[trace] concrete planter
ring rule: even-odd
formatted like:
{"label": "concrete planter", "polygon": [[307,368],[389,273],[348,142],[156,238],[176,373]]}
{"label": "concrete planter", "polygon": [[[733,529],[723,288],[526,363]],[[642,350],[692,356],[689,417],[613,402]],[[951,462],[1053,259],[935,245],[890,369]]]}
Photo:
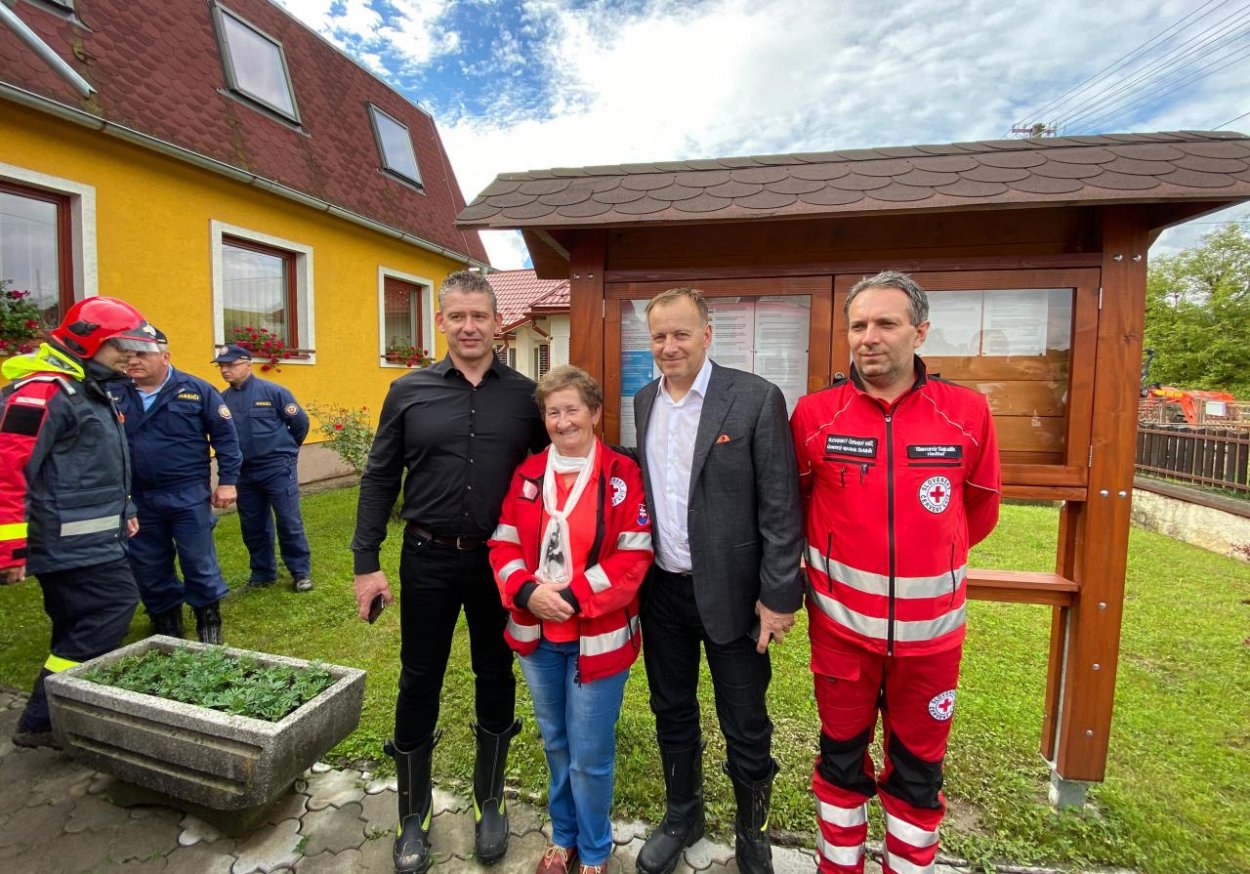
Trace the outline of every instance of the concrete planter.
{"label": "concrete planter", "polygon": [[[179,647],[204,649],[207,645],[155,635],[45,679],[54,729],[68,754],[84,763],[136,785],[203,808],[222,811],[258,810],[270,804],[318,759],[358,726],[366,673],[352,668],[324,665],[336,681],[322,693],[276,723],[259,720],[89,682],[79,677],[86,671],[153,648],[169,652]],[[231,655],[252,657],[262,664],[301,667],[309,662],[270,654],[227,648]]]}

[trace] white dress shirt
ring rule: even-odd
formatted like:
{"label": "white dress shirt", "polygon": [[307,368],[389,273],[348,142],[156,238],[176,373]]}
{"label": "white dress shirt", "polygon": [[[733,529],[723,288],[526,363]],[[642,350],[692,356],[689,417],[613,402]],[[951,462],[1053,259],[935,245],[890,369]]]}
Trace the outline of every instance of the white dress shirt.
{"label": "white dress shirt", "polygon": [[645,440],[645,449],[655,517],[654,522],[658,545],[656,561],[664,569],[672,573],[689,573],[692,569],[688,530],[688,507],[694,450],[704,400],[712,371],[711,360],[706,358],[689,391],[677,402],[668,394],[665,378],[661,378],[651,413]]}

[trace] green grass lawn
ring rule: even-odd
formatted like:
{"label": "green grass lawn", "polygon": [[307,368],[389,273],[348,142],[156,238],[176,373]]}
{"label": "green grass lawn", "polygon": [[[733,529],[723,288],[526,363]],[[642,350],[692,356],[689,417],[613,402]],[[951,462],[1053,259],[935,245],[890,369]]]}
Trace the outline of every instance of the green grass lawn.
{"label": "green grass lawn", "polygon": [[[944,849],[983,862],[1129,866],[1144,872],[1246,872],[1250,865],[1250,567],[1145,531],[1132,531],[1122,649],[1106,783],[1091,788],[1086,812],[1057,814],[1046,803],[1047,768],[1038,751],[1050,613],[1041,607],[973,602],[946,785],[952,809],[944,834]],[[398,669],[398,610],[387,610],[373,628],[357,620],[351,593],[351,558],[347,548],[353,523],[356,491],[349,489],[306,497],[305,517],[313,547],[316,590],[297,597],[285,583],[267,590],[238,592],[223,603],[226,640],[232,645],[362,667],[370,672],[360,728],[331,753],[340,760],[380,759],[380,742],[389,735]],[[774,790],[774,828],[812,833],[816,825],[808,785],[818,729],[805,635],[796,633],[775,652],[771,707],[776,728],[774,753],[784,767]],[[657,821],[662,812],[663,788],[641,661],[631,675],[618,733],[617,816]],[[27,688],[46,655],[48,626],[35,582],[0,589],[0,683]],[[1052,567],[1058,514],[1048,507],[1009,506],[997,531],[973,556],[976,566],[1046,571]],[[466,782],[472,766],[472,684],[464,628],[456,638],[439,721],[446,734],[436,753],[436,777]],[[718,766],[724,755],[705,672],[701,699],[709,741],[707,777],[712,824],[723,837],[730,832],[733,812],[730,786]],[[542,793],[547,775],[523,683],[519,682],[518,713],[527,721],[509,764],[509,783],[524,791]],[[221,562],[232,587],[247,579],[247,563],[235,516],[226,516],[217,529]],[[383,567],[397,568],[398,530],[384,548]],[[130,632],[135,639],[145,634],[148,620],[140,612]]]}

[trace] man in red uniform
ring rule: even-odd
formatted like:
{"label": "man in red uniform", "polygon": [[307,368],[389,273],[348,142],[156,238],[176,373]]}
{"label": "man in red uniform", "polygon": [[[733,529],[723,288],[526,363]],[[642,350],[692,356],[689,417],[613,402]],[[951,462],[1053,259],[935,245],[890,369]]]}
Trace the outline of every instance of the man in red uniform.
{"label": "man in red uniform", "polygon": [[15,745],[32,747],[53,743],[43,678],[116,648],[124,638],[139,597],[126,555],[128,539],[138,531],[135,508],[130,502],[130,468],[127,443],[120,415],[101,383],[123,372],[131,352],[157,351],[155,331],[129,303],[105,297],[90,297],[74,305],[37,352],[8,359],[3,366],[4,376],[15,381],[0,391],[0,585],[20,582],[28,573],[37,577],[52,626],[50,652],[13,737]]}
{"label": "man in red uniform", "polygon": [[[846,299],[852,372],[829,388],[801,399],[791,420],[806,508],[809,631],[817,702],[821,720],[820,755],[812,776],[819,817],[818,851],[821,874],[860,874],[864,869],[867,800],[879,790],[887,824],[883,869],[888,874],[930,874],[938,849],[938,825],[943,816],[942,767],[952,718],[965,623],[967,551],[991,532],[998,518],[1000,475],[996,437],[987,402],[980,394],[930,376],[916,353],[929,330],[927,294],[907,275],[888,270],[855,285]],[[886,762],[878,777],[868,749],[880,713]]]}

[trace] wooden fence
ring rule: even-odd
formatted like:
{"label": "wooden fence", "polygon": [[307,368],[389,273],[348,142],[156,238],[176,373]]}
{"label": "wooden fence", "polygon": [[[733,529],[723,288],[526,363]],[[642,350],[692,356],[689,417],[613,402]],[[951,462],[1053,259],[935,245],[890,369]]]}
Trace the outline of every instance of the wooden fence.
{"label": "wooden fence", "polygon": [[1250,431],[1207,427],[1198,428],[1182,425],[1138,424],[1136,470],[1141,473],[1228,490],[1250,498]]}

